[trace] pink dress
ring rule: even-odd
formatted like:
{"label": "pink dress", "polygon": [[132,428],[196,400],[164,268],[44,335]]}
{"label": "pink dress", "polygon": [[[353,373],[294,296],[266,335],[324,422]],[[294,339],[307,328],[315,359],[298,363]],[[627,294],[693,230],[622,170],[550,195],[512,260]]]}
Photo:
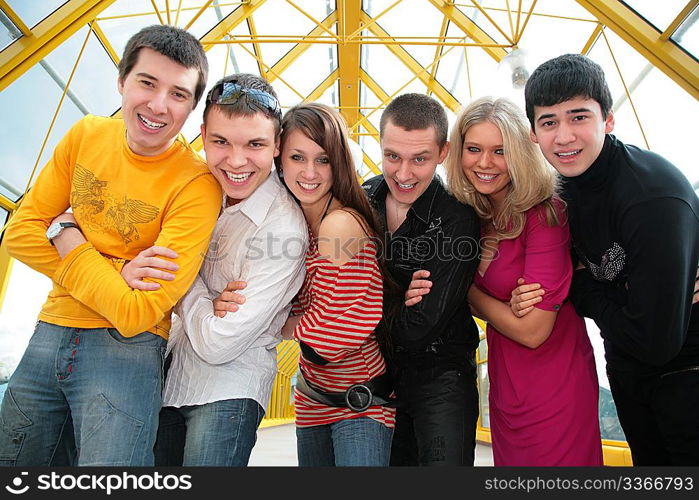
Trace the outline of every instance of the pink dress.
{"label": "pink dress", "polygon": [[603,465],[598,416],[598,382],[592,348],[584,322],[567,299],[572,273],[570,254],[570,237],[568,225],[548,227],[543,206],[536,206],[528,212],[524,230],[518,238],[499,242],[497,258],[492,261],[483,276],[477,271],[474,282],[481,290],[502,301],[508,301],[519,277],[524,277],[527,283],[540,282],[546,292],[541,303],[535,306],[540,309],[559,312],[550,336],[539,348],[531,349],[509,339],[491,327],[487,327],[490,419],[495,466],[599,466]]}

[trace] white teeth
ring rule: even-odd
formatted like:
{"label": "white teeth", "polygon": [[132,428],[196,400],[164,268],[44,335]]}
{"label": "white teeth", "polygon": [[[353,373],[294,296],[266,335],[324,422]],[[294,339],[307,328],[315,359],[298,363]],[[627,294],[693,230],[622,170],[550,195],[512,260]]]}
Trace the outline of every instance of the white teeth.
{"label": "white teeth", "polygon": [[141,115],[138,115],[139,119],[149,128],[154,129],[159,129],[165,126],[167,124],[163,123],[160,123],[151,121],[147,119]]}
{"label": "white teeth", "polygon": [[417,183],[411,184],[405,184],[397,183],[400,188],[403,189],[409,189],[413,188],[416,184]]}
{"label": "white teeth", "polygon": [[494,174],[486,174],[475,172],[475,174],[480,180],[487,181],[492,181],[497,176]]}
{"label": "white teeth", "polygon": [[225,173],[229,180],[230,180],[235,183],[241,183],[246,181],[252,174],[252,172],[243,173],[239,174],[234,174],[230,172],[226,171],[225,172]]}
{"label": "white teeth", "polygon": [[560,157],[569,157],[578,154],[580,150],[576,150],[576,151],[567,152],[563,153],[555,153]]}
{"label": "white teeth", "polygon": [[318,183],[314,184],[310,184],[306,183],[298,182],[301,187],[307,190],[313,190],[317,188],[320,184]]}

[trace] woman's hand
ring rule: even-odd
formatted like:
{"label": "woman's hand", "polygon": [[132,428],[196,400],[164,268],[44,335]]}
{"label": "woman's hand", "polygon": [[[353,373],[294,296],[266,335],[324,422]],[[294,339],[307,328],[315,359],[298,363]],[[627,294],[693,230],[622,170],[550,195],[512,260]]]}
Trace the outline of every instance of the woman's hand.
{"label": "woman's hand", "polygon": [[538,283],[525,284],[525,281],[522,277],[517,280],[518,287],[511,292],[510,306],[514,315],[518,317],[523,317],[534,309],[534,306],[542,301],[545,290],[540,287],[542,286]]}
{"label": "woman's hand", "polygon": [[175,263],[164,258],[176,259],[179,254],[167,248],[158,246],[153,246],[137,254],[136,258],[124,265],[121,271],[121,275],[129,287],[133,289],[148,291],[158,290],[161,284],[142,280],[145,278],[171,281],[175,278],[174,274],[180,267]]}
{"label": "woman's hand", "polygon": [[408,289],[405,294],[405,305],[409,307],[416,304],[422,300],[422,296],[428,294],[432,285],[432,282],[426,279],[430,276],[430,272],[426,270],[418,270],[413,273],[412,279]]}
{"label": "woman's hand", "polygon": [[243,289],[248,285],[245,281],[231,281],[221,293],[213,302],[215,316],[223,318],[228,312],[236,312],[245,301],[245,297],[236,292]]}

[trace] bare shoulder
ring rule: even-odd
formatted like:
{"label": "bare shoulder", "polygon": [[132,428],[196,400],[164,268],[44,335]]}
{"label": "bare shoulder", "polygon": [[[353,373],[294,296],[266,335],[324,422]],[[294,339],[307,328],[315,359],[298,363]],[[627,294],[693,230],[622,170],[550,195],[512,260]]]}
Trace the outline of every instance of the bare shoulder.
{"label": "bare shoulder", "polygon": [[319,253],[335,264],[342,265],[351,259],[362,249],[369,239],[362,224],[363,220],[357,212],[351,213],[346,209],[336,209],[329,213],[323,220],[319,228],[318,243]]}

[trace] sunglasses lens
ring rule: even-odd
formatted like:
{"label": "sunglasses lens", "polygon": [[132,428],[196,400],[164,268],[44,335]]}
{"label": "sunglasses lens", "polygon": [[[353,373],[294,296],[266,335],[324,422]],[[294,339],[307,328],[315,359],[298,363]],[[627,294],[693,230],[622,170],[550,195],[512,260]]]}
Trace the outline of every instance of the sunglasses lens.
{"label": "sunglasses lens", "polygon": [[254,89],[246,89],[234,82],[225,82],[218,85],[211,90],[207,102],[224,105],[237,103],[244,95],[246,104],[251,108],[270,114],[281,120],[281,109],[276,98],[270,94],[266,92]]}

